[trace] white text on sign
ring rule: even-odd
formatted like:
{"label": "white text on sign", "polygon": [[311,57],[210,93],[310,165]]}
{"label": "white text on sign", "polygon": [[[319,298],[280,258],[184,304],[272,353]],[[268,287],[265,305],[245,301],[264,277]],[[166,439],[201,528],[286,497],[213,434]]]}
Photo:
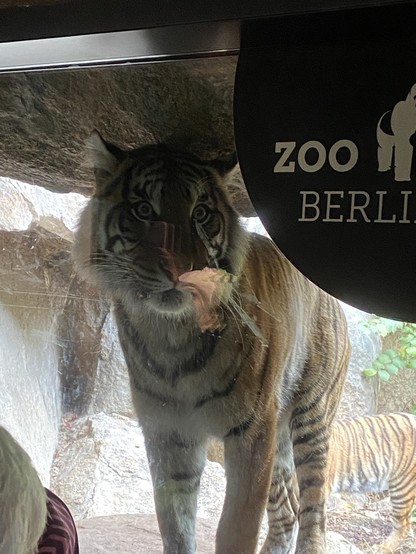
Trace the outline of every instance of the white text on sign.
{"label": "white text on sign", "polygon": [[[299,191],[301,196],[301,215],[298,219],[299,222],[312,222],[321,221],[327,223],[358,223],[356,222],[395,224],[416,223],[416,220],[409,219],[409,198],[414,195],[413,191],[407,190],[400,191],[401,199],[400,209],[395,213],[387,213],[386,205],[388,204],[388,192],[379,190],[371,194],[366,191],[344,191],[340,190],[319,192],[312,190]],[[371,213],[376,214],[376,217],[371,217]],[[415,216],[415,206],[412,207]]]}
{"label": "white text on sign", "polygon": [[[275,153],[281,154],[274,167],[274,173],[294,173],[296,170],[296,163],[304,172],[313,173],[319,171],[327,162],[334,171],[342,173],[349,171],[355,166],[358,160],[358,149],[355,143],[347,139],[341,139],[333,144],[328,151],[321,142],[314,140],[307,141],[297,149],[297,144],[295,141],[275,142]],[[345,150],[348,154],[346,161],[340,162],[338,154],[341,150]],[[316,159],[311,163],[307,158],[308,153]]]}

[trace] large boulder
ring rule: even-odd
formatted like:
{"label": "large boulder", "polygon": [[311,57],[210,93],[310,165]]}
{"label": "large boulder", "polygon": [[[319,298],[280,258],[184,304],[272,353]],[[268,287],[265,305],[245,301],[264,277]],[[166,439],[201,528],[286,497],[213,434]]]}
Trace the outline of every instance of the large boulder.
{"label": "large boulder", "polygon": [[[0,183],[0,198],[2,209],[0,213],[0,319],[1,323],[0,346],[0,421],[29,453],[45,485],[49,484],[49,474],[57,443],[62,407],[62,397],[74,397],[65,383],[65,376],[62,371],[68,352],[69,337],[62,334],[67,304],[71,296],[70,285],[75,279],[69,254],[77,213],[82,205],[82,198],[76,194],[59,195],[59,203],[56,195],[42,188],[2,179]],[[77,328],[82,330],[83,313],[78,313]],[[91,345],[79,341],[83,348],[88,352]],[[90,297],[84,286],[83,296]]]}
{"label": "large boulder", "polygon": [[59,334],[57,330],[57,316],[64,306],[70,269],[68,257],[68,240],[73,232],[72,216],[74,204],[73,195],[62,195],[60,206],[52,205],[51,199],[54,195],[43,189],[4,180],[0,184],[0,199],[2,207],[0,214],[0,319],[1,323],[0,346],[0,388],[1,392],[0,421],[29,453],[45,484],[49,484],[49,474],[57,442],[61,413],[61,399]]}
{"label": "large boulder", "polygon": [[130,389],[130,385],[126,365],[119,341],[115,320],[111,311],[107,315],[101,330],[101,342],[99,346],[98,358],[94,380],[93,390],[91,392],[89,403],[86,407],[86,413],[91,414],[104,413],[108,414],[115,413],[126,416],[131,417],[135,416]]}
{"label": "large boulder", "polygon": [[[135,420],[116,414],[111,415],[102,413],[74,419],[65,418],[60,437],[60,445],[56,453],[52,476],[52,487],[67,503],[77,520],[99,516],[128,513],[154,513],[153,491],[144,444],[144,438]],[[199,517],[218,521],[224,496],[225,477],[223,468],[219,464],[208,462],[201,483],[201,492],[198,513]]]}
{"label": "large boulder", "polygon": [[[134,148],[150,142],[171,142],[207,159],[227,155],[234,150],[233,115],[232,106],[236,57],[223,57],[206,60],[189,60],[169,63],[55,72],[0,75],[0,99],[2,124],[0,128],[0,175],[40,185],[57,192],[79,192],[88,196],[92,193],[94,181],[92,171],[85,165],[84,144],[93,129],[98,129],[106,139],[124,148]],[[243,212],[254,214],[241,180],[238,175],[232,187],[237,207]]]}

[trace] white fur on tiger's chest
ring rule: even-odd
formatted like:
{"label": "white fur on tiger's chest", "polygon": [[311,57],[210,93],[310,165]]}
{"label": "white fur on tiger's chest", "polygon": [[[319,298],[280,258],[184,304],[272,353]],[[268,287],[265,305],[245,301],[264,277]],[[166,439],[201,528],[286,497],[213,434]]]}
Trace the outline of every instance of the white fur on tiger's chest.
{"label": "white fur on tiger's chest", "polygon": [[209,380],[209,370],[203,379],[196,377],[184,377],[181,383],[171,390],[171,394],[166,396],[166,401],[161,394],[159,399],[146,393],[134,392],[135,403],[141,425],[151,428],[157,428],[158,432],[167,433],[174,431],[189,437],[201,437],[212,436],[223,438],[229,430],[239,425],[256,402],[256,394],[252,391],[242,391],[239,387],[227,394],[227,384],[215,388],[215,379]]}
{"label": "white fur on tiger's chest", "polygon": [[[200,370],[178,377],[176,381],[169,382],[169,377],[162,379],[155,376],[145,367],[135,364],[133,371],[129,359],[129,355],[125,356],[130,367],[130,374],[135,373],[138,386],[133,387],[133,398],[141,426],[163,433],[177,432],[187,437],[202,438],[209,436],[224,437],[230,429],[239,425],[254,406],[257,400],[256,391],[251,389],[240,377],[240,369],[243,362],[243,351],[237,342],[233,349],[225,337],[223,345],[221,337],[217,346],[219,353]],[[173,376],[175,370],[175,364],[173,363],[170,369]]]}

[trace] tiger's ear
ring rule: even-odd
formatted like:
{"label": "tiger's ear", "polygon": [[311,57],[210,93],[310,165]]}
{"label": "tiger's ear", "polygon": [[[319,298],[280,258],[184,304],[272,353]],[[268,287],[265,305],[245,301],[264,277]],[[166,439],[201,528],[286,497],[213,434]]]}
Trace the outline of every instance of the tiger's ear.
{"label": "tiger's ear", "polygon": [[212,167],[218,172],[221,177],[224,177],[231,173],[233,170],[237,168],[238,160],[236,151],[234,152],[227,157],[228,158],[223,158],[209,161],[208,164]]}
{"label": "tiger's ear", "polygon": [[224,180],[222,186],[226,193],[231,205],[242,217],[249,217],[258,216],[252,204],[242,177],[238,160],[237,153],[233,152],[229,157],[206,162],[213,167]]}
{"label": "tiger's ear", "polygon": [[88,165],[94,169],[97,185],[98,186],[104,182],[108,181],[109,177],[114,174],[115,171],[125,155],[123,151],[117,147],[105,141],[97,130],[94,130],[86,142],[86,154]]}

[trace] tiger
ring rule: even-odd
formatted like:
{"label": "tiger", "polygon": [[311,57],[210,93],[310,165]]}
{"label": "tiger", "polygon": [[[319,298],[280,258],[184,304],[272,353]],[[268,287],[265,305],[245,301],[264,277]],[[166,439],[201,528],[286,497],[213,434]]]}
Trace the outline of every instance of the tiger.
{"label": "tiger", "polygon": [[380,552],[391,553],[399,547],[403,539],[410,533],[412,512],[416,499],[416,416],[405,413],[391,413],[336,420],[332,428],[329,446],[327,486],[331,492],[380,492],[389,491],[391,503],[394,529],[385,542],[377,547]]}
{"label": "tiger", "polygon": [[[284,553],[294,547],[295,528],[298,524],[296,548],[297,554],[321,554],[325,553],[326,509],[325,469],[330,428],[338,405],[348,365],[350,348],[345,318],[337,301],[312,283],[292,266],[269,238],[246,231],[227,193],[226,184],[238,168],[236,154],[225,159],[205,160],[169,144],[148,144],[128,152],[104,140],[96,130],[88,141],[87,152],[95,172],[96,190],[80,217],[73,254],[78,273],[110,299],[128,371],[134,407],[143,433],[153,486],[155,505],[164,554],[192,554],[196,552],[195,528],[198,493],[209,437],[220,438],[224,445],[226,484],[225,498],[216,532],[215,547],[216,554],[254,554],[265,508],[275,524],[264,545],[262,553]],[[294,504],[292,490],[296,479],[300,489],[299,504]]]}
{"label": "tiger", "polygon": [[37,550],[37,545],[45,528],[47,520],[47,506],[46,493],[35,469],[32,464],[29,456],[5,428],[0,425],[0,554],[34,554]]}

